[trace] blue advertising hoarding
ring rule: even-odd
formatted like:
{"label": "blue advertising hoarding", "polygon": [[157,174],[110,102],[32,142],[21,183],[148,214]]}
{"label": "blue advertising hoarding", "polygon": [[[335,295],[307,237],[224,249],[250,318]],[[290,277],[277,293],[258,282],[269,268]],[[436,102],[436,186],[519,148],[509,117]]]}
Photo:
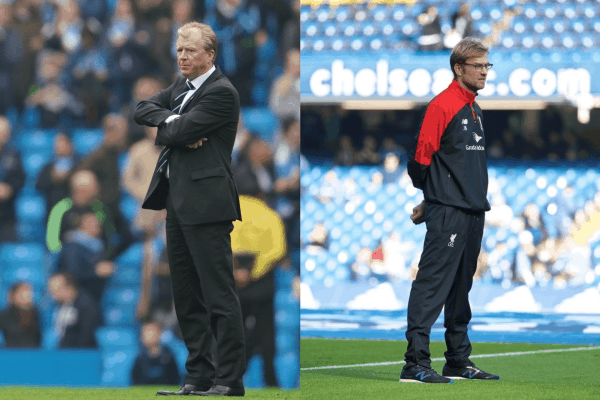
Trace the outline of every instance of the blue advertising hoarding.
{"label": "blue advertising hoarding", "polygon": [[[323,53],[302,53],[301,78],[301,94],[303,103],[318,102],[341,102],[349,100],[412,100],[418,102],[426,102],[447,87],[452,79],[449,62],[450,52],[430,54],[416,53],[369,52]],[[600,52],[560,52],[544,53],[496,52],[492,51],[488,59],[495,65],[488,73],[488,80],[485,88],[479,92],[480,98],[503,100],[532,99],[554,101],[568,99],[583,95],[600,95]]]}

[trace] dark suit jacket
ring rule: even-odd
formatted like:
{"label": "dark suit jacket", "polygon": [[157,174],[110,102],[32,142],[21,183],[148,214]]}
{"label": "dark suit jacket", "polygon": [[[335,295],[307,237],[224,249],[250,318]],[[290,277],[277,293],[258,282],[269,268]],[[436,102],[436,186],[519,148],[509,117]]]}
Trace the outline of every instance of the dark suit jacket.
{"label": "dark suit jacket", "polygon": [[[231,168],[231,156],[237,130],[240,106],[238,93],[217,66],[214,71],[183,107],[180,118],[167,124],[162,123],[173,114],[174,99],[186,90],[186,78],[179,76],[172,85],[146,100],[139,103],[134,114],[136,123],[159,128],[155,144],[166,146],[160,156],[142,208],[160,210],[166,207],[167,194],[170,193],[174,209],[182,224],[200,224],[221,221],[242,220],[238,195]],[[163,168],[158,168],[164,160],[163,156],[168,148],[169,168],[170,180],[165,178]],[[202,138],[208,138],[201,147],[193,150],[185,146],[194,143]]]}

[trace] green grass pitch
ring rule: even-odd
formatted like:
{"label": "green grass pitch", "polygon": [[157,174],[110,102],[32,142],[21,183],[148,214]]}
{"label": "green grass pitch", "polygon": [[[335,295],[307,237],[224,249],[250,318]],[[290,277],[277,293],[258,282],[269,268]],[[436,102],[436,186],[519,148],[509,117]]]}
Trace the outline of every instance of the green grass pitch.
{"label": "green grass pitch", "polygon": [[[0,399],[5,400],[18,400],[22,399],[29,400],[39,399],[44,400],[48,399],[65,400],[110,400],[125,399],[129,400],[148,399],[162,399],[168,397],[160,396],[156,396],[157,390],[165,389],[168,390],[178,390],[180,387],[147,386],[141,387],[119,388],[97,388],[43,387],[0,387]],[[246,389],[246,394],[244,398],[254,399],[300,400],[300,390],[284,390],[269,388],[263,389]],[[207,398],[198,396],[185,397],[188,398]]]}
{"label": "green grass pitch", "polygon": [[[457,399],[461,400],[478,399],[600,399],[600,349],[578,351],[543,353],[481,358],[472,358],[476,365],[484,370],[501,376],[501,381],[480,381],[456,380],[451,384],[399,383],[399,376],[403,364],[311,370],[305,368],[403,361],[407,341],[322,339],[307,339],[301,339],[301,389],[302,399],[312,400],[359,399],[375,399],[379,400],[394,399]],[[478,355],[587,347],[586,346],[518,343],[473,343],[473,355]],[[431,342],[430,347],[432,358],[444,358],[445,342]],[[432,367],[440,374],[445,361],[432,361]]]}

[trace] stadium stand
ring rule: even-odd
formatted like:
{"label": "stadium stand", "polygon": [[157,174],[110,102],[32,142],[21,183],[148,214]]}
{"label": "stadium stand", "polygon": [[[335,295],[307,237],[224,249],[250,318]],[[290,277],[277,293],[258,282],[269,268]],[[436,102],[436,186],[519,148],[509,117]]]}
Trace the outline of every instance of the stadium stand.
{"label": "stadium stand", "polygon": [[[59,254],[50,252],[46,245],[46,227],[49,214],[54,206],[35,185],[41,171],[49,163],[57,162],[55,139],[60,132],[70,137],[73,150],[67,169],[69,178],[90,155],[103,146],[106,133],[101,123],[108,112],[122,115],[129,120],[126,148],[121,149],[117,166],[122,177],[130,164],[127,151],[145,135],[130,117],[138,101],[155,93],[145,83],[159,84],[158,90],[172,81],[177,71],[174,48],[177,29],[183,24],[194,20],[213,24],[220,43],[217,62],[239,90],[242,104],[241,118],[247,125],[240,128],[263,141],[269,150],[264,162],[273,182],[278,178],[272,168],[274,152],[281,140],[281,119],[268,106],[269,94],[275,79],[283,74],[286,52],[299,47],[286,27],[295,16],[291,1],[282,1],[279,7],[269,7],[268,2],[240,1],[227,16],[221,14],[223,0],[193,2],[188,0],[146,2],[134,0],[39,2],[16,0],[0,4],[2,31],[8,33],[0,41],[2,92],[15,94],[11,101],[0,101],[0,114],[10,122],[12,138],[3,149],[13,149],[19,154],[25,175],[24,187],[15,193],[15,233],[11,240],[0,242],[0,308],[8,306],[8,291],[11,285],[19,281],[31,282],[34,290],[34,304],[40,309],[42,330],[42,349],[58,349],[58,340],[52,327],[56,304],[48,295],[47,280],[56,271]],[[114,182],[118,187],[118,209],[133,234],[133,240],[114,260],[114,270],[108,277],[101,304],[104,326],[95,332],[103,364],[100,386],[129,386],[129,372],[139,347],[139,306],[146,236],[136,222],[140,209],[139,199],[121,182]],[[275,266],[275,311],[276,347],[275,364],[280,388],[299,387],[299,300],[296,287],[299,283],[299,258],[295,257],[291,267]],[[163,332],[162,343],[173,350],[183,377],[187,349],[172,326]],[[263,387],[261,356],[256,356],[250,363],[245,379],[247,387]],[[261,186],[261,195],[267,196],[269,204],[274,208],[280,197],[271,186]],[[164,241],[154,238],[151,264],[157,264]],[[297,244],[288,248],[290,255],[300,252]],[[8,51],[15,48],[23,50],[5,58]],[[5,155],[0,142],[0,163]]]}
{"label": "stadium stand", "polygon": [[[453,30],[453,15],[461,5],[462,1],[441,2],[436,0],[394,2],[390,1],[315,1],[303,0],[300,14],[302,39],[301,48],[303,52],[378,50],[393,50],[414,51],[418,49],[418,40],[421,30],[416,20],[429,6],[435,6],[439,12],[441,31],[446,36]],[[501,50],[570,50],[581,51],[598,48],[597,35],[600,31],[599,13],[596,2],[590,0],[573,2],[564,1],[548,2],[544,0],[530,1],[503,0],[498,2],[472,1],[469,13],[474,29],[473,36],[486,38],[498,31],[499,35],[495,40]]]}

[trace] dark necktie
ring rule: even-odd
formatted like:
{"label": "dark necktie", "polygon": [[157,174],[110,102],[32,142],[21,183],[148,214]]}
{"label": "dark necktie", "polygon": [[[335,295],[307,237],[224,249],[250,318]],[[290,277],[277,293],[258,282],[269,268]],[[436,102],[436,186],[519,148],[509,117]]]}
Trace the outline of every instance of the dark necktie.
{"label": "dark necktie", "polygon": [[177,113],[179,114],[181,110],[180,109],[186,94],[191,90],[194,90],[195,88],[192,83],[188,80],[186,80],[187,88],[188,89],[183,92],[174,100],[174,104],[175,106],[172,111]]}
{"label": "dark necktie", "polygon": [[[188,80],[186,80],[187,90],[185,90],[179,95],[175,98],[174,103],[175,106],[172,111],[180,114],[182,104],[186,94],[191,90],[194,90],[195,88],[192,83]],[[159,165],[158,169],[163,168],[168,161],[167,155],[170,153],[171,148],[168,148],[161,157],[158,161]],[[169,174],[167,169],[166,173],[166,177],[169,178]]]}

